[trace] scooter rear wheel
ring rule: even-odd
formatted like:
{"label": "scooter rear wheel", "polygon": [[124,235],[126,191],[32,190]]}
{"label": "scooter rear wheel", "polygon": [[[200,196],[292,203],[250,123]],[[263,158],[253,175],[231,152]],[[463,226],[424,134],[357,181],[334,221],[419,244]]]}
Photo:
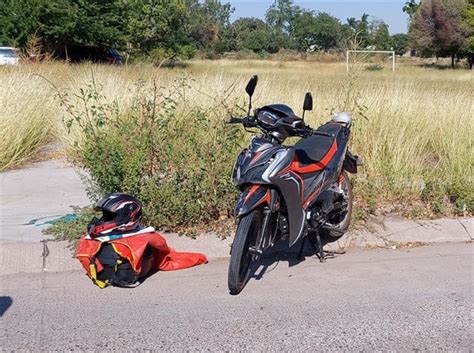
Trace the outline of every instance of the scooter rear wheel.
{"label": "scooter rear wheel", "polygon": [[348,173],[345,171],[343,171],[342,176],[343,180],[342,185],[344,201],[348,202],[347,203],[347,207],[345,211],[342,215],[328,218],[328,223],[332,224],[339,231],[332,231],[323,227],[320,231],[320,234],[323,239],[330,242],[335,241],[342,237],[349,227],[351,220],[353,201],[352,185]]}
{"label": "scooter rear wheel", "polygon": [[240,218],[232,246],[228,275],[228,286],[230,293],[234,295],[240,293],[247,283],[249,278],[252,263],[255,259],[256,256],[250,252],[250,248],[256,246],[259,236],[262,231],[262,212],[260,209],[256,209],[241,218]]}

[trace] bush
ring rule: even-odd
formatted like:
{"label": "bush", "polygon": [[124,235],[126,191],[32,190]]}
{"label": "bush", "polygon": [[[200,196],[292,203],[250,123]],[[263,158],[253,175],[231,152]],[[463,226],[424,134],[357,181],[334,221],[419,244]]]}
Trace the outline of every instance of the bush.
{"label": "bush", "polygon": [[94,216],[96,216],[96,212],[91,208],[87,207],[80,209],[75,208],[74,211],[76,218],[71,220],[67,219],[61,219],[56,221],[50,226],[42,231],[44,235],[45,234],[49,235],[53,235],[56,241],[69,241],[69,247],[72,251],[76,248],[77,244],[80,239],[85,233],[87,225]]}
{"label": "bush", "polygon": [[75,160],[87,170],[93,183],[101,193],[120,191],[131,193],[144,203],[145,222],[156,227],[174,230],[184,230],[230,216],[235,200],[236,194],[230,180],[232,162],[238,152],[242,134],[241,130],[235,127],[231,128],[225,125],[222,109],[215,107],[205,109],[197,106],[191,107],[182,104],[188,87],[186,79],[178,79],[170,89],[159,88],[154,81],[150,94],[142,82],[135,88],[133,106],[122,110],[116,102],[111,103],[102,95],[100,87],[93,82],[78,93],[79,102],[74,103],[69,95],[60,94],[60,98],[68,113],[65,123],[69,130],[79,128],[81,134],[74,147]]}
{"label": "bush", "polygon": [[368,71],[382,71],[384,68],[385,67],[381,64],[375,63],[377,64],[371,64],[366,66],[365,69]]}

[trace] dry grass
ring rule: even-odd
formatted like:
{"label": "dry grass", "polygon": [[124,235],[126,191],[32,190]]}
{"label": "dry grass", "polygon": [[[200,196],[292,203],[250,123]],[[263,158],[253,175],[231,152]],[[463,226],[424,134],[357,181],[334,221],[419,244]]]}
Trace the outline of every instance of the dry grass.
{"label": "dry grass", "polygon": [[[472,137],[474,133],[472,86],[472,73],[465,70],[437,70],[405,65],[398,66],[395,73],[386,70],[378,72],[361,71],[348,75],[343,63],[326,64],[302,62],[248,61],[219,60],[215,61],[192,61],[184,68],[158,69],[145,65],[122,67],[82,65],[73,66],[57,63],[21,66],[17,68],[0,68],[0,124],[3,137],[0,143],[0,170],[16,167],[32,156],[39,146],[56,139],[67,146],[75,137],[68,136],[61,123],[63,110],[54,99],[54,89],[34,73],[46,77],[64,91],[74,91],[90,82],[92,76],[102,86],[107,97],[118,101],[120,105],[129,106],[134,100],[132,87],[140,80],[156,79],[160,86],[169,86],[175,80],[187,75],[191,87],[185,93],[184,104],[204,106],[215,104],[213,97],[228,89],[230,98],[240,98],[243,105],[245,99],[243,88],[250,75],[258,74],[260,79],[255,96],[255,106],[276,102],[288,103],[299,115],[305,91],[312,91],[315,101],[315,110],[307,116],[310,123],[315,126],[326,121],[332,112],[344,110],[355,114],[355,121],[351,149],[365,158],[366,166],[356,182],[367,195],[360,202],[370,209],[382,199],[392,205],[410,205],[428,199],[433,204],[441,194],[444,198],[452,196],[447,190],[458,188],[454,197],[467,199],[472,198],[472,182],[473,160]],[[226,118],[223,108],[222,119]],[[435,193],[437,198],[429,198]]]}

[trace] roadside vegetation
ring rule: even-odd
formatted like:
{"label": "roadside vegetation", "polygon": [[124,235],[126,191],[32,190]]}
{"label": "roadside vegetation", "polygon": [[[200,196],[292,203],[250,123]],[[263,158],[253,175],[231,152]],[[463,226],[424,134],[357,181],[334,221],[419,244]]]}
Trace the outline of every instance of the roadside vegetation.
{"label": "roadside vegetation", "polygon": [[17,167],[37,155],[38,149],[53,140],[53,136],[58,136],[57,128],[61,121],[57,118],[57,104],[54,100],[49,89],[45,89],[43,80],[32,76],[32,71],[25,67],[24,70],[19,71],[15,68],[0,68],[0,129],[1,133],[0,146],[0,171]]}
{"label": "roadside vegetation", "polygon": [[54,62],[0,70],[0,94],[2,131],[6,132],[1,142],[1,168],[5,170],[20,165],[48,141],[64,147],[70,159],[87,170],[91,178],[91,200],[104,192],[120,190],[132,192],[145,202],[147,221],[155,226],[179,231],[213,229],[231,216],[236,193],[230,182],[231,169],[238,151],[247,144],[250,136],[237,127],[229,127],[223,123],[232,114],[242,114],[246,99],[243,88],[250,75],[259,74],[260,80],[255,96],[255,106],[273,102],[288,103],[300,114],[304,93],[311,90],[315,99],[315,110],[306,117],[314,127],[324,122],[336,111],[349,111],[355,119],[350,149],[364,158],[365,164],[360,174],[354,177],[357,218],[362,219],[370,213],[397,213],[412,217],[471,214],[474,210],[472,137],[474,133],[471,71],[462,70],[439,70],[409,65],[399,65],[395,73],[385,70],[353,70],[347,74],[343,63],[291,62],[244,60],[195,61],[178,68],[157,68],[151,65],[120,67],[96,65],[68,65]]}

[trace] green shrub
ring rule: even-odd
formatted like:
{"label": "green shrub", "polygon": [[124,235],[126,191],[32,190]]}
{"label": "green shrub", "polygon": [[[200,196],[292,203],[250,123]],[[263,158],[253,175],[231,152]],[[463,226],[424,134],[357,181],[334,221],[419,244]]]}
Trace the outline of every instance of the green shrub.
{"label": "green shrub", "polygon": [[93,184],[103,193],[121,191],[133,194],[144,203],[146,223],[161,228],[184,230],[197,225],[203,225],[230,215],[237,195],[230,180],[231,169],[242,140],[242,130],[225,124],[225,113],[218,107],[203,108],[184,104],[185,91],[189,88],[186,80],[177,80],[171,88],[165,90],[154,83],[149,94],[143,82],[136,87],[133,104],[128,109],[121,109],[116,102],[108,102],[101,92],[101,88],[93,82],[79,92],[76,103],[69,95],[61,94],[60,98],[68,113],[65,123],[69,130],[79,128],[80,134],[74,148],[75,159],[88,171]]}
{"label": "green shrub", "polygon": [[365,69],[368,71],[381,71],[385,68],[384,67],[382,64],[378,64],[379,63],[375,64],[371,64],[366,66]]}
{"label": "green shrub", "polygon": [[85,234],[87,225],[95,214],[95,212],[92,208],[86,207],[81,209],[74,209],[74,212],[77,217],[73,220],[63,219],[53,222],[51,226],[43,230],[43,234],[53,235],[56,241],[69,241],[69,248],[72,250],[76,248],[77,243],[81,237]]}

